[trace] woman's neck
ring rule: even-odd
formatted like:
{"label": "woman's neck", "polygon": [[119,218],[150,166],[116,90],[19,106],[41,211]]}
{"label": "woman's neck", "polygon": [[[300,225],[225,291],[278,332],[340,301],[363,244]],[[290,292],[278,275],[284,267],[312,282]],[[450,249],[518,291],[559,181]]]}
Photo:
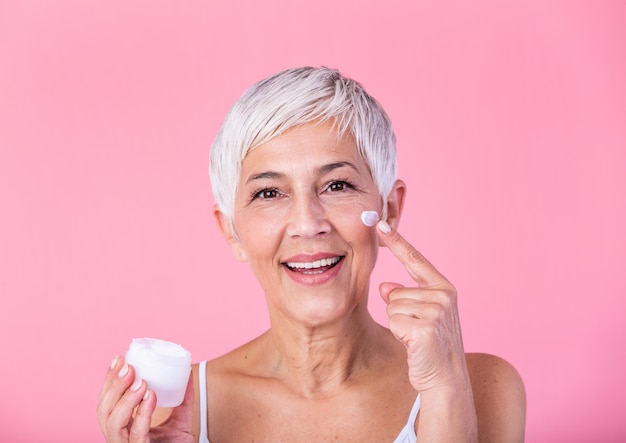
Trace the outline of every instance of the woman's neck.
{"label": "woman's neck", "polygon": [[367,310],[357,308],[351,315],[336,322],[312,327],[283,319],[274,323],[272,327],[262,338],[266,356],[265,360],[272,376],[282,381],[300,395],[312,398],[326,398],[334,395],[350,381],[358,377],[360,370],[375,363],[378,354],[376,350],[383,346],[384,338],[383,328],[374,321]]}

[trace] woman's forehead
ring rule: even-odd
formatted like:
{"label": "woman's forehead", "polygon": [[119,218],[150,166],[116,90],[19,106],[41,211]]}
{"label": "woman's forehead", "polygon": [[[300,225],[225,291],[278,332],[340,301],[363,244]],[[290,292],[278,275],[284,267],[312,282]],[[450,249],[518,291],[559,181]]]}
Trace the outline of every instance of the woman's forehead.
{"label": "woman's forehead", "polygon": [[333,118],[325,121],[314,121],[294,126],[283,131],[269,139],[252,147],[247,151],[246,156],[251,152],[268,145],[273,147],[282,146],[288,149],[313,139],[317,143],[324,146],[331,146],[343,143],[348,143],[352,142],[356,144],[355,138],[349,130],[340,132]]}
{"label": "woman's forehead", "polygon": [[262,173],[262,170],[278,170],[300,168],[319,168],[329,170],[327,165],[343,163],[345,167],[351,165],[360,169],[364,160],[358,151],[354,137],[349,134],[340,135],[330,123],[304,125],[291,129],[267,142],[260,145],[249,151],[242,163],[242,175]]}

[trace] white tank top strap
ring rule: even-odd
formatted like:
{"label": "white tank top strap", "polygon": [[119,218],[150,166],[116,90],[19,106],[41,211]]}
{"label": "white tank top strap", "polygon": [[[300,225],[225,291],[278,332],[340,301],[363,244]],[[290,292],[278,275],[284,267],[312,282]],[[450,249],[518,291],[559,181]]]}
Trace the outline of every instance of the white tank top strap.
{"label": "white tank top strap", "polygon": [[209,443],[208,437],[207,416],[207,395],[206,372],[206,360],[199,362],[199,390],[200,422],[200,426],[199,443]]}
{"label": "white tank top strap", "polygon": [[418,394],[416,399],[411,410],[407,423],[400,433],[393,442],[395,443],[416,443],[417,437],[415,431],[415,424],[420,407],[420,395]]}
{"label": "white tank top strap", "polygon": [[409,416],[409,419],[407,425],[411,427],[414,431],[415,427],[415,423],[420,409],[421,402],[419,392],[415,401]]}

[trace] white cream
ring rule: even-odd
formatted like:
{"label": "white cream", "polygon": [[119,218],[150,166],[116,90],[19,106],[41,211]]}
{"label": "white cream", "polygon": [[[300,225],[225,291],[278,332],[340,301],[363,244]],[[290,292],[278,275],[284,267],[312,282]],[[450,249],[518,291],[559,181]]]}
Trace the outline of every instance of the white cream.
{"label": "white cream", "polygon": [[157,397],[157,405],[165,407],[176,407],[182,403],[191,371],[191,353],[178,344],[151,338],[134,338],[126,355],[126,362],[135,368],[136,380],[143,379],[155,393]]}
{"label": "white cream", "polygon": [[365,226],[371,227],[375,225],[378,221],[379,220],[379,216],[377,212],[375,211],[363,211],[361,214],[361,220]]}

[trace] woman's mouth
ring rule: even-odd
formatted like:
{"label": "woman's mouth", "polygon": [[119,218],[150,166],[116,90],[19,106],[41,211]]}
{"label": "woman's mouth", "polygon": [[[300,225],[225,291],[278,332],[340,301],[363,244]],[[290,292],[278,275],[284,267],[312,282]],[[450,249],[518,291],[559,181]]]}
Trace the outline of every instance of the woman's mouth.
{"label": "woman's mouth", "polygon": [[296,272],[308,275],[320,274],[336,266],[344,257],[342,256],[336,256],[316,260],[303,262],[304,261],[291,261],[283,263],[290,271]]}

